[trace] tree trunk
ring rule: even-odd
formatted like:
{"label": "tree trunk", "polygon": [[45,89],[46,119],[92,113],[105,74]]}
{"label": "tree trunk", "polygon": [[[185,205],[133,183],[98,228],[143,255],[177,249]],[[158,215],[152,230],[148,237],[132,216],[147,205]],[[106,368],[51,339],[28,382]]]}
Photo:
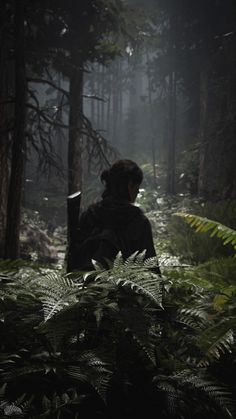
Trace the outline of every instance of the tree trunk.
{"label": "tree trunk", "polygon": [[[149,110],[149,114],[150,128],[149,126],[150,132],[149,130],[150,140],[151,144],[150,145],[152,159],[153,177],[153,186],[155,190],[157,187],[157,181],[156,160],[156,147],[154,131],[153,122],[153,110],[152,95],[151,80],[149,72],[148,72],[147,76],[148,82],[148,98]],[[149,56],[148,49],[146,49],[146,61],[147,65],[150,59]]]}
{"label": "tree trunk", "polygon": [[26,156],[25,124],[26,116],[26,79],[25,68],[24,45],[24,4],[23,0],[15,0],[15,84],[15,122],[13,136],[12,153],[11,172],[9,189],[7,207],[7,221],[6,230],[5,253],[5,258],[15,259],[19,257],[19,251],[20,249],[19,242],[21,207],[23,185]]}
{"label": "tree trunk", "polygon": [[[216,72],[217,66],[217,54],[210,57],[210,61],[207,69],[202,71],[201,90],[201,113],[200,138],[201,142],[200,151],[199,182],[198,189],[199,195],[206,199],[211,200],[231,199],[236,197],[236,180],[235,157],[236,153],[235,136],[235,97],[236,93],[235,88],[235,39],[232,38],[223,43],[220,52],[220,57],[222,65],[220,74]],[[206,53],[208,52],[208,61],[210,55],[208,46]],[[224,75],[222,78],[222,71]]]}
{"label": "tree trunk", "polygon": [[[95,123],[95,101],[92,97],[90,100],[91,106],[90,104],[90,108],[91,122],[93,126]],[[94,72],[92,72],[92,74],[90,76],[90,93],[91,95],[95,95],[95,85]]]}
{"label": "tree trunk", "polygon": [[[96,127],[99,131],[101,127],[101,104],[99,99],[98,99],[96,101],[96,111],[97,109],[96,116]],[[96,94],[98,98],[102,97],[101,96],[101,67],[98,63],[97,68],[97,85]]]}
{"label": "tree trunk", "polygon": [[76,59],[74,59],[75,67],[74,67],[70,76],[70,97],[69,128],[69,133],[68,156],[68,194],[70,195],[82,189],[82,143],[82,121],[83,99],[82,95],[83,93],[83,70],[80,66]]}
{"label": "tree trunk", "polygon": [[169,112],[168,135],[168,168],[167,187],[167,191],[171,194],[175,194],[175,179],[176,165],[175,161],[176,147],[176,72],[171,71],[169,78]]}
{"label": "tree trunk", "polygon": [[167,178],[167,192],[171,194],[175,194],[175,185],[176,159],[176,87],[177,83],[176,76],[176,43],[175,39],[176,31],[176,20],[171,11],[170,24],[170,28],[169,51],[169,77],[168,100],[168,155]]}
{"label": "tree trunk", "polygon": [[198,191],[198,195],[203,196],[206,194],[206,187],[205,183],[206,179],[205,173],[205,169],[207,154],[207,146],[208,148],[207,139],[207,131],[206,126],[207,122],[208,100],[208,74],[206,70],[202,70],[200,77],[200,120],[199,133],[200,145],[199,164],[199,168]]}
{"label": "tree trunk", "polygon": [[[11,147],[10,128],[14,114],[13,103],[8,103],[8,99],[13,89],[14,83],[12,76],[12,61],[8,61],[8,52],[11,46],[8,43],[8,35],[7,31],[2,29],[0,33],[0,198],[0,258],[4,258],[7,214],[7,201],[9,184],[11,155]],[[6,28],[6,4],[2,3],[0,5],[0,28]]]}
{"label": "tree trunk", "polygon": [[118,81],[118,63],[114,61],[113,66],[113,79],[112,83],[113,87],[112,106],[112,140],[114,145],[117,146],[119,142],[118,129],[118,122],[119,102]]}
{"label": "tree trunk", "polygon": [[101,96],[102,100],[101,105],[101,126],[102,130],[105,130],[105,68],[106,67],[102,66],[101,83]]}
{"label": "tree trunk", "polygon": [[106,128],[107,134],[110,138],[110,128],[111,128],[110,124],[111,116],[111,99],[112,95],[111,86],[111,76],[109,72],[107,72],[107,76],[106,76],[108,81],[107,82],[107,104],[106,121]]}

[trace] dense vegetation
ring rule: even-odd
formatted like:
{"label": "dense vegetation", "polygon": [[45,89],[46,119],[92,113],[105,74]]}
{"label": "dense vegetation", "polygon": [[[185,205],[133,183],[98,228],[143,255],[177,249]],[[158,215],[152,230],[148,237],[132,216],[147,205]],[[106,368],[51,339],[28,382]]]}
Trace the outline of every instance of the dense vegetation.
{"label": "dense vegetation", "polygon": [[[144,260],[144,254],[134,254],[125,263],[119,254],[109,271],[95,264],[95,271],[82,275],[78,273],[65,275],[61,269],[48,269],[4,261],[1,265],[1,375],[1,405],[2,417],[55,418],[62,417],[103,418],[151,416],[155,411],[159,418],[232,418],[234,414],[235,382],[235,351],[234,338],[236,322],[235,309],[235,258],[231,257],[192,268],[164,267],[162,279],[155,272],[156,258]],[[236,232],[214,221],[191,215],[181,215],[202,231],[211,230],[236,248]]]}
{"label": "dense vegetation", "polygon": [[[201,0],[195,3],[188,0],[79,0],[8,0],[0,3],[0,267],[0,418],[123,418],[154,417],[172,419],[235,418],[236,389],[235,385],[236,273],[236,176],[235,167],[236,75],[235,71],[236,33],[236,1]],[[134,255],[124,262],[119,255],[108,271],[97,265],[94,273],[65,274],[65,255],[67,243],[66,196],[78,190],[83,190],[83,207],[99,198],[101,190],[97,174],[119,156],[135,159],[144,170],[144,181],[137,200],[151,221],[158,258],[144,261],[144,255]],[[161,279],[154,271],[158,260],[162,271]]]}

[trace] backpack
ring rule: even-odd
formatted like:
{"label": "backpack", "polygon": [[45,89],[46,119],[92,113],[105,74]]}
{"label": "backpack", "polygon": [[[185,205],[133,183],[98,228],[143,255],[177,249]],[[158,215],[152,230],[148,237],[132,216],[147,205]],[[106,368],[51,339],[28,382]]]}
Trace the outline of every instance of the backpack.
{"label": "backpack", "polygon": [[98,230],[98,228],[94,229],[87,239],[86,239],[78,246],[77,251],[77,255],[78,259],[79,269],[84,270],[93,270],[94,266],[92,260],[96,261],[105,268],[109,268],[109,264],[108,261],[113,261],[115,258],[118,252],[124,250],[124,246],[120,236],[116,230],[112,228],[106,227]]}

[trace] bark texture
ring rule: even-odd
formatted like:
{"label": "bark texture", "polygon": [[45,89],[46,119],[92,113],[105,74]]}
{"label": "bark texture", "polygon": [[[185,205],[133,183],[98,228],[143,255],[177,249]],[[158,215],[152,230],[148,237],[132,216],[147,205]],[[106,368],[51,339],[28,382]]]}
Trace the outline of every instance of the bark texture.
{"label": "bark texture", "polygon": [[14,259],[19,258],[19,239],[20,225],[21,205],[25,164],[26,158],[25,126],[26,112],[26,79],[25,68],[24,45],[24,4],[23,0],[15,0],[15,118],[12,148],[11,173],[8,196],[7,209],[7,222],[6,229],[5,252],[5,258]]}
{"label": "bark texture", "polygon": [[[82,189],[82,145],[82,120],[83,100],[82,96],[83,90],[83,71],[78,62],[74,67],[71,73],[70,78],[70,102],[69,125],[69,133],[68,156],[68,191],[70,195]],[[77,62],[74,59],[73,62]]]}

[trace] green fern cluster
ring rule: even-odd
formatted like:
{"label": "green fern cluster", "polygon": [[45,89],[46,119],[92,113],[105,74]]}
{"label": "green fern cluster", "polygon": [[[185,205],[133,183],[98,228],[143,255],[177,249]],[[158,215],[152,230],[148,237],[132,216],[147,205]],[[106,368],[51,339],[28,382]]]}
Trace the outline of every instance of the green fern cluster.
{"label": "green fern cluster", "polygon": [[[233,417],[233,401],[226,387],[211,376],[208,367],[215,360],[217,351],[219,355],[233,346],[233,335],[218,336],[214,350],[208,330],[217,326],[212,290],[205,292],[187,274],[183,282],[177,275],[159,277],[156,258],[145,260],[145,253],[136,253],[124,262],[120,254],[107,271],[94,262],[95,270],[83,276],[79,273],[65,274],[59,270],[33,269],[31,265],[23,274],[20,268],[11,275],[10,262],[0,264],[2,269],[0,310],[1,314],[1,378],[0,409],[1,417],[50,418],[109,418],[151,416],[154,408],[159,418],[180,418],[189,419],[193,417],[199,419],[212,417],[221,419]],[[212,347],[207,347],[205,333]],[[232,332],[235,324],[231,324]]]}

